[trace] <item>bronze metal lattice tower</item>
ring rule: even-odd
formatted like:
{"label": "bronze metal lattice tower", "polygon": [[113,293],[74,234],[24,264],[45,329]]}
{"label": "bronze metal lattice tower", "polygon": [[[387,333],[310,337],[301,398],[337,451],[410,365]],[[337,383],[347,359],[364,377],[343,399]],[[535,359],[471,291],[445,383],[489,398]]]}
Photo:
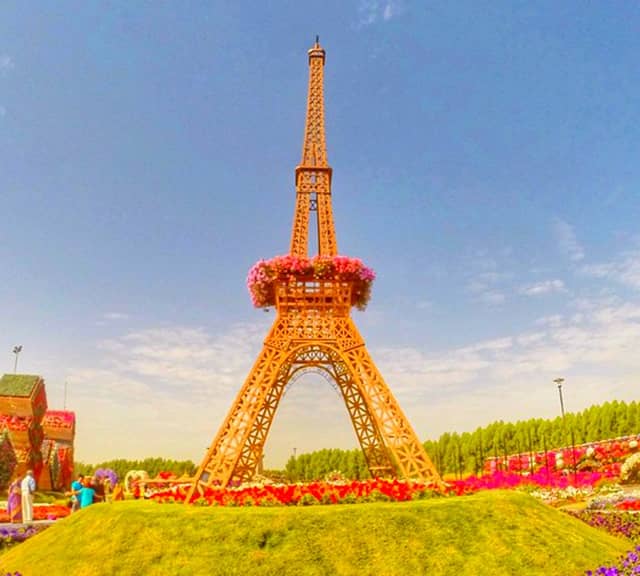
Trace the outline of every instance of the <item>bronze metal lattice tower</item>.
{"label": "bronze metal lattice tower", "polygon": [[[289,255],[270,268],[264,267],[258,277],[267,288],[257,306],[276,306],[277,315],[254,365],[197,471],[187,498],[188,503],[198,488],[252,480],[261,462],[264,445],[284,390],[294,378],[306,371],[320,371],[335,382],[341,393],[372,476],[410,478],[441,484],[441,479],[396,400],[372,360],[350,314],[353,304],[362,307],[363,287],[361,261],[338,256],[331,204],[331,169],[327,163],[324,123],[323,75],[325,52],[317,41],[309,51],[310,72],[305,131],[301,163],[296,168],[296,203]],[[309,222],[312,212],[317,216],[318,256],[308,259]],[[283,261],[290,267],[282,274]]]}
{"label": "bronze metal lattice tower", "polygon": [[308,251],[308,236],[310,212],[315,211],[317,215],[318,251],[321,256],[332,256],[337,254],[337,249],[331,203],[331,183],[332,171],[327,161],[324,121],[324,108],[323,79],[325,52],[316,39],[316,44],[309,51],[309,65],[310,69],[306,121],[301,163],[296,168],[296,203],[290,249],[290,254],[298,256],[306,256]]}

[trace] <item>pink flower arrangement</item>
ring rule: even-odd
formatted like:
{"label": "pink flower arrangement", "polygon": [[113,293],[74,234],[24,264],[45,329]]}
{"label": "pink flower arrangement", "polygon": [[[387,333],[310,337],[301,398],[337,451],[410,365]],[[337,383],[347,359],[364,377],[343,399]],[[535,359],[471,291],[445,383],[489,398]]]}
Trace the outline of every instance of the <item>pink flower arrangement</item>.
{"label": "pink flower arrangement", "polygon": [[276,298],[275,286],[279,283],[298,282],[331,281],[352,283],[352,304],[361,310],[365,308],[370,298],[371,286],[375,277],[374,271],[364,265],[360,259],[343,256],[322,256],[318,255],[310,258],[291,255],[275,256],[269,260],[260,260],[250,269],[247,279],[247,284],[254,306],[260,308],[274,306]]}
{"label": "pink flower arrangement", "polygon": [[503,457],[489,457],[484,464],[484,471],[493,473],[497,470],[524,473],[543,470],[571,472],[575,464],[576,470],[591,470],[600,472],[607,475],[619,475],[622,462],[637,450],[639,435],[583,444],[572,447],[567,447],[550,450],[546,452],[529,452],[518,454],[513,454]]}
{"label": "pink flower arrangement", "polygon": [[70,411],[50,410],[45,413],[43,420],[43,426],[55,428],[73,428],[75,425],[75,413]]}

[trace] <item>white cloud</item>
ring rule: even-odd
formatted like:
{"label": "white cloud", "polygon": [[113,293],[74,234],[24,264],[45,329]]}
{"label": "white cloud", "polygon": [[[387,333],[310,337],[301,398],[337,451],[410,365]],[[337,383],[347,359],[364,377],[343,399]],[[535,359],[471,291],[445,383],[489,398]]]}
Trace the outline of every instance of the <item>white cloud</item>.
{"label": "white cloud", "polygon": [[538,296],[556,292],[565,292],[565,287],[563,281],[558,279],[551,280],[548,280],[520,287],[519,292],[521,295],[528,296]]}
{"label": "white cloud", "polygon": [[157,454],[168,457],[200,459],[203,450],[211,440],[248,373],[268,328],[264,323],[237,325],[221,336],[213,336],[201,329],[178,327],[142,330],[100,343],[101,360],[91,367],[79,367],[69,372],[69,408],[78,413],[77,453],[80,460],[90,462],[119,457],[140,458]]}
{"label": "white cloud", "polygon": [[640,304],[592,302],[591,314],[570,317],[556,316],[540,319],[536,332],[525,332],[513,337],[487,341],[435,354],[427,354],[415,349],[385,349],[373,351],[373,357],[378,360],[382,374],[406,411],[421,437],[436,437],[442,432],[455,430],[469,431],[498,419],[509,421],[538,417],[553,417],[557,410],[552,380],[559,376],[565,377],[569,411],[581,410],[593,404],[615,399],[636,400],[640,386],[640,356],[635,352],[640,346]]}
{"label": "white cloud", "polygon": [[103,314],[102,318],[103,317],[106,320],[125,320],[129,319],[129,315],[124,313],[114,312],[110,312]]}
{"label": "white cloud", "polygon": [[0,73],[5,74],[12,70],[14,67],[14,63],[11,57],[5,54],[0,55]]}
{"label": "white cloud", "polygon": [[490,305],[499,305],[505,302],[506,296],[502,293],[497,291],[489,290],[479,295],[479,300],[484,303]]}
{"label": "white cloud", "polygon": [[583,248],[578,241],[573,227],[568,223],[559,218],[555,218],[553,222],[553,230],[558,243],[559,248],[564,255],[568,256],[573,261],[578,261],[583,260],[585,256]]}
{"label": "white cloud", "polygon": [[385,22],[401,15],[404,10],[404,5],[402,1],[398,0],[361,0],[358,6],[358,27],[364,27],[372,25],[381,20]]}
{"label": "white cloud", "polygon": [[626,252],[619,258],[611,262],[600,264],[585,266],[581,270],[586,274],[595,277],[615,281],[640,291],[640,250],[635,250]]}
{"label": "white cloud", "polygon": [[494,271],[486,271],[478,274],[471,279],[467,285],[467,290],[473,294],[476,300],[492,306],[499,305],[505,302],[506,298],[505,294],[496,285],[509,277],[508,275]]}
{"label": "white cloud", "polygon": [[555,327],[561,325],[564,321],[564,317],[559,314],[553,314],[555,315],[550,315],[542,317],[536,320],[535,324],[539,326],[544,326]]}
{"label": "white cloud", "polygon": [[388,1],[384,6],[383,13],[383,20],[387,21],[394,17],[398,16],[402,11],[402,7],[401,3],[392,1]]}

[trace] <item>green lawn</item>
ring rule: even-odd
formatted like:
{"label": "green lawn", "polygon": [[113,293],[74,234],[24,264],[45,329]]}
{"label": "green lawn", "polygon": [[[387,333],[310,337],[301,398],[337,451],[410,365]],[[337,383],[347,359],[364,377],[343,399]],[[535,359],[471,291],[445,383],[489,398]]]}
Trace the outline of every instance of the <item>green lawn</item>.
{"label": "green lawn", "polygon": [[39,535],[0,556],[0,570],[20,570],[24,576],[225,575],[293,575],[298,576],[361,575],[396,576],[411,575],[462,576],[539,575],[578,576],[631,548],[630,544],[592,528],[519,492],[485,492],[472,496],[403,503],[261,508],[206,508],[135,501],[96,505],[59,522]]}

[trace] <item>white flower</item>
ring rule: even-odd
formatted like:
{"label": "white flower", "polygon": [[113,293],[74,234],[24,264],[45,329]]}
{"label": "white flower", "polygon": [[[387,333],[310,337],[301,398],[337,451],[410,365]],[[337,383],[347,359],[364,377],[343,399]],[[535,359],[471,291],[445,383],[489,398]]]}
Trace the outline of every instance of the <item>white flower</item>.
{"label": "white flower", "polygon": [[640,453],[635,453],[625,460],[621,467],[621,471],[620,476],[623,481],[626,481],[630,479],[636,474],[640,474]]}

